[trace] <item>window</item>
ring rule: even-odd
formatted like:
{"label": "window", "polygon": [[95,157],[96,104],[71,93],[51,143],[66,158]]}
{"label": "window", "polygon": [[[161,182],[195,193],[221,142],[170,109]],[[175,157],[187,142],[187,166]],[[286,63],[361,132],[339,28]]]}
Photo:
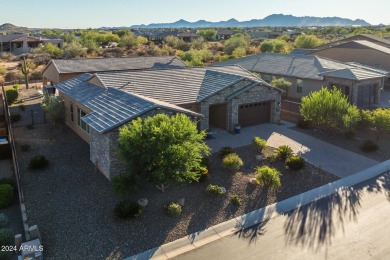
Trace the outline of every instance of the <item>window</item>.
{"label": "window", "polygon": [[89,133],[89,125],[87,125],[83,120],[82,122],[81,117],[85,116],[86,114],[87,113],[83,111],[79,108],[77,108],[77,122],[78,126],[82,128],[82,129],[88,133]]}
{"label": "window", "polygon": [[73,109],[73,103],[70,103],[70,118],[71,122],[74,122]]}
{"label": "window", "polygon": [[303,87],[304,83],[303,85],[303,80],[297,79],[297,93],[302,93]]}

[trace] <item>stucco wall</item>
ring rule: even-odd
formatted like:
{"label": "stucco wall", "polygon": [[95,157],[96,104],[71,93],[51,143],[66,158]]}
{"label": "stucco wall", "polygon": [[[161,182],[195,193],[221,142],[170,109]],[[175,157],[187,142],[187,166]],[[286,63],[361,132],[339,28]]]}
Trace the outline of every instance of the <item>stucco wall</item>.
{"label": "stucco wall", "polygon": [[59,75],[53,63],[50,63],[46,69],[43,73],[43,78],[48,80],[49,81],[54,83],[55,84],[56,84],[60,82]]}

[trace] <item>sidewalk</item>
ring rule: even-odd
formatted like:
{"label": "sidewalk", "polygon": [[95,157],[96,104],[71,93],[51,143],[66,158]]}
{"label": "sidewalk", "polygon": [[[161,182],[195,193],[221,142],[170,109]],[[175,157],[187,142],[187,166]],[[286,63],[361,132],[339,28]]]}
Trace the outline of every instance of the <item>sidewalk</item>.
{"label": "sidewalk", "polygon": [[219,132],[215,134],[214,138],[207,141],[213,152],[218,152],[223,146],[239,147],[251,144],[253,137],[258,136],[266,140],[268,145],[276,148],[282,145],[289,145],[293,149],[295,153],[299,153],[312,164],[320,167],[332,174],[337,176],[343,178],[379,163],[379,162],[339,147],[317,139],[313,137],[291,129],[294,125],[288,122],[283,121],[281,125],[269,124],[264,124],[250,127],[242,128],[240,134],[233,135],[226,132]]}

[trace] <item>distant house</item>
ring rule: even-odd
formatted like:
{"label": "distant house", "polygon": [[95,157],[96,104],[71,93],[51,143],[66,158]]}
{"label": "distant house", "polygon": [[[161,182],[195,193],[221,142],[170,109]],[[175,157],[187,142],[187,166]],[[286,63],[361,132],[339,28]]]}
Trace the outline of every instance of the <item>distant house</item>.
{"label": "distant house", "polygon": [[384,81],[387,77],[386,72],[381,71],[371,68],[349,64],[316,56],[308,55],[276,54],[278,53],[266,53],[215,63],[214,65],[220,66],[236,64],[250,71],[258,74],[263,79],[268,82],[274,79],[282,77],[291,82],[292,85],[287,92],[287,97],[295,99],[300,99],[313,91],[319,90],[322,86],[329,87],[336,86],[341,89],[346,96],[348,96],[350,102],[355,104],[360,107],[367,107],[379,103],[380,99],[381,89],[384,85]]}
{"label": "distant house", "polygon": [[59,48],[63,48],[64,42],[64,41],[61,37],[53,35],[40,34],[36,33],[37,34],[33,34],[34,37],[39,39],[43,41],[43,45],[50,43],[55,46]]}
{"label": "distant house", "polygon": [[181,32],[177,33],[176,37],[177,37],[182,40],[186,42],[190,42],[194,40],[195,39],[200,38],[201,36],[194,32],[190,31],[186,32]]}
{"label": "distant house", "polygon": [[217,28],[217,32],[215,38],[217,40],[225,40],[230,38],[230,37],[236,33],[235,31],[229,29],[219,28],[218,30]]}
{"label": "distant house", "polygon": [[49,62],[42,72],[44,85],[50,84],[54,85],[66,80],[70,79],[85,73],[93,73],[105,71],[111,71],[134,70],[167,67],[184,67],[187,65],[176,56],[161,56],[157,57],[149,56],[144,56],[142,57],[114,58],[104,58],[82,59],[71,59],[67,60],[61,59],[54,59]]}
{"label": "distant house", "polygon": [[390,48],[390,40],[378,37],[373,35],[367,34],[358,34],[360,35],[355,35],[338,41],[330,42],[332,43],[327,43],[317,47],[315,48],[320,50],[323,49],[327,49],[327,48],[336,46],[347,42],[354,41],[368,41],[385,47]]}
{"label": "distant house", "polygon": [[32,49],[40,47],[44,41],[38,38],[29,36],[26,34],[11,34],[9,35],[0,35],[0,52],[8,52],[17,55],[28,53],[32,51]]}
{"label": "distant house", "polygon": [[235,124],[239,124],[243,127],[268,122],[278,123],[280,115],[281,90],[273,87],[238,66],[217,67],[178,68],[100,72],[93,74],[83,74],[55,85],[60,96],[64,98],[66,110],[66,124],[85,140],[90,146],[90,159],[108,179],[119,173],[123,166],[117,157],[116,150],[118,146],[118,127],[138,117],[145,117],[161,113],[169,114],[182,113],[192,118],[195,122],[199,122],[199,129],[219,128],[232,131]]}

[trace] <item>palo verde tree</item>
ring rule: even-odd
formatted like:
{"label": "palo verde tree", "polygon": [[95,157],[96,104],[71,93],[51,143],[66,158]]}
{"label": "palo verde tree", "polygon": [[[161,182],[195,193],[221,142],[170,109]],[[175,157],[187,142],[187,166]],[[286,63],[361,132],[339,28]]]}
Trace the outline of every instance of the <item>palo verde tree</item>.
{"label": "palo verde tree", "polygon": [[64,102],[62,98],[57,96],[45,95],[41,102],[41,106],[51,122],[52,122],[56,125],[63,124],[65,121],[65,107]]}
{"label": "palo verde tree", "polygon": [[310,95],[302,98],[300,112],[306,121],[310,121],[313,125],[322,130],[329,135],[332,135],[341,130],[350,130],[360,121],[360,114],[358,109],[356,106],[349,103],[346,96],[342,94],[341,90],[335,87],[330,90],[324,87],[321,90],[310,93]]}
{"label": "palo verde tree", "polygon": [[288,81],[283,78],[279,78],[271,81],[270,84],[274,87],[279,88],[286,91],[284,95],[287,96],[288,94],[288,89],[291,87],[292,83]]}
{"label": "palo verde tree", "polygon": [[199,167],[203,156],[209,155],[210,150],[204,141],[205,133],[197,131],[196,124],[183,114],[178,114],[174,116],[170,116],[163,114],[160,114],[144,119],[139,118],[120,128],[119,133],[119,152],[122,157],[136,173],[147,179],[152,180],[161,191],[164,191],[165,187],[173,182],[186,183],[198,180],[199,175],[196,169]]}

